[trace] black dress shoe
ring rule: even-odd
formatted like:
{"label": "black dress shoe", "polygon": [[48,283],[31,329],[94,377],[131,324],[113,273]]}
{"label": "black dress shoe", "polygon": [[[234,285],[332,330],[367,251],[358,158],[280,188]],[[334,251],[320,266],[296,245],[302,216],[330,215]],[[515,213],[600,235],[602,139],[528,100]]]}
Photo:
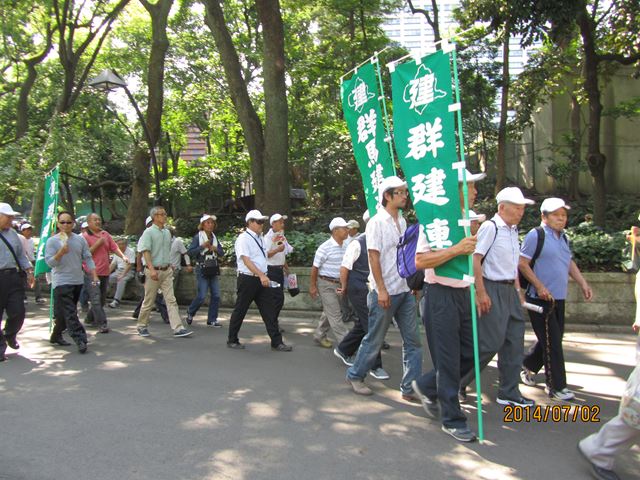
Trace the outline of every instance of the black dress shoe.
{"label": "black dress shoe", "polygon": [[384,350],[386,350],[390,349],[390,345],[385,341],[384,340],[381,348]]}
{"label": "black dress shoe", "polygon": [[0,362],[4,362],[4,361],[8,360],[8,357],[4,355],[4,353],[3,353],[1,354],[0,355]]}
{"label": "black dress shoe", "polygon": [[15,336],[11,336],[13,337],[6,337],[6,342],[8,346],[15,350],[19,349],[20,347],[20,345]]}
{"label": "black dress shoe", "polygon": [[109,333],[110,331],[111,330],[107,327],[101,327],[98,331],[98,333],[103,334]]}
{"label": "black dress shoe", "polygon": [[67,341],[61,336],[57,337],[51,337],[50,339],[50,343],[54,345],[64,346],[68,346],[72,344],[71,343]]}
{"label": "black dress shoe", "polygon": [[271,347],[272,350],[274,351],[285,352],[289,352],[293,350],[292,346],[287,345],[283,343],[281,343],[275,347]]}
{"label": "black dress shoe", "polygon": [[233,349],[245,349],[245,346],[239,342],[227,342],[227,347]]}
{"label": "black dress shoe", "polygon": [[87,343],[83,341],[79,341],[77,344],[78,349],[79,353],[83,354],[87,352]]}

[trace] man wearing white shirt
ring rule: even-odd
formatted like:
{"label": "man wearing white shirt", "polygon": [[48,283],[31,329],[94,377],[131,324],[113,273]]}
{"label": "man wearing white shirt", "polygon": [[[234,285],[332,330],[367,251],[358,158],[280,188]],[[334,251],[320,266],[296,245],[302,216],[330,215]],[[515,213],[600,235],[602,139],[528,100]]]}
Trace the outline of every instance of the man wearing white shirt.
{"label": "man wearing white shirt", "polygon": [[109,280],[111,284],[116,283],[116,288],[113,301],[107,305],[111,308],[117,308],[120,304],[128,282],[134,278],[134,271],[133,267],[135,264],[135,252],[129,246],[126,238],[116,239],[116,243],[128,261],[127,263],[120,257],[114,254],[110,267],[111,272]]}
{"label": "man wearing white shirt", "polygon": [[405,280],[399,276],[396,260],[397,243],[406,230],[406,222],[399,210],[406,208],[408,196],[407,183],[395,176],[384,178],[379,187],[379,201],[382,206],[367,224],[366,233],[370,269],[369,282],[371,290],[368,297],[369,313],[369,329],[360,346],[354,364],[347,371],[347,381],[357,395],[370,395],[374,392],[364,384],[364,379],[374,365],[392,318],[395,318],[403,340],[403,375],[400,387],[402,398],[408,401],[420,401],[418,396],[413,390],[411,382],[420,376],[422,364],[422,349],[417,329],[416,312],[416,302]]}
{"label": "man wearing white shirt", "polygon": [[348,224],[343,218],[337,217],[332,219],[329,225],[331,237],[320,245],[315,254],[310,276],[310,285],[309,294],[313,299],[320,295],[323,311],[313,337],[315,343],[325,348],[329,348],[333,345],[327,338],[328,331],[332,331],[338,345],[349,331],[343,320],[342,311],[346,301],[337,293],[340,286],[340,266],[346,249],[345,242],[348,235]]}
{"label": "man wearing white shirt", "polygon": [[[20,226],[20,232],[19,236],[22,243],[24,252],[31,264],[35,267],[35,246],[33,238],[33,227],[30,223],[25,223]],[[36,303],[41,304],[45,303],[45,301],[42,297],[42,285],[38,275],[35,279],[34,291]]]}
{"label": "man wearing white shirt", "polygon": [[267,254],[267,275],[270,280],[279,284],[281,286],[272,288],[275,300],[276,319],[278,318],[284,304],[284,284],[286,276],[288,273],[288,266],[286,262],[286,256],[293,252],[293,248],[288,242],[284,234],[286,216],[276,213],[270,217],[270,228],[268,232],[264,237],[265,247]]}
{"label": "man wearing white shirt", "polygon": [[264,223],[268,217],[264,216],[257,210],[252,210],[245,216],[246,230],[239,235],[235,243],[238,276],[237,283],[237,294],[235,306],[231,315],[227,345],[231,349],[245,349],[244,345],[239,342],[238,334],[250,304],[255,301],[271,340],[271,348],[275,351],[288,352],[293,348],[283,343],[281,334],[278,327],[274,296],[270,286],[270,281],[267,275],[267,258],[262,231]]}

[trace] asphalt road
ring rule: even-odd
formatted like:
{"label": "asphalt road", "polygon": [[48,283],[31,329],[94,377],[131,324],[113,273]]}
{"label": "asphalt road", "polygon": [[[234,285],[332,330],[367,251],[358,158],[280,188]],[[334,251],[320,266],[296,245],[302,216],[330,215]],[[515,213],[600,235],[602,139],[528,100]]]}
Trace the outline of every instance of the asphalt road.
{"label": "asphalt road", "polygon": [[[310,319],[282,316],[286,342],[294,346],[293,353],[272,353],[263,324],[252,314],[241,330],[241,340],[248,345],[244,352],[225,348],[229,311],[222,312],[224,329],[206,328],[204,314],[195,318],[194,337],[175,339],[156,313],[152,319],[150,338],[137,337],[130,304],[108,312],[113,332],[101,336],[90,330],[89,353],[80,356],[75,347],[52,347],[48,341],[48,309],[30,303],[27,321],[19,338],[22,346],[18,353],[8,350],[10,359],[0,365],[0,480],[123,479],[419,479],[589,479],[588,470],[576,451],[576,441],[600,427],[590,421],[553,422],[550,414],[547,422],[504,422],[504,409],[495,403],[496,364],[490,365],[483,379],[485,443],[461,444],[441,432],[439,423],[427,419],[421,407],[401,400],[398,388],[401,370],[400,336],[395,328],[387,335],[392,349],[383,353],[383,361],[392,378],[383,382],[367,378],[376,395],[365,398],[354,395],[344,381],[345,367],[327,350],[313,345]],[[635,363],[633,335],[570,333],[565,342],[569,386],[577,392],[576,406],[600,407],[597,416],[603,422],[615,415],[625,380]],[[636,447],[620,459],[616,469],[623,479],[640,478],[640,449]],[[522,392],[553,412],[562,404],[547,399],[540,383],[537,387],[522,386]],[[476,409],[467,405],[470,427],[477,431]],[[425,369],[429,367],[429,355],[425,354]]]}

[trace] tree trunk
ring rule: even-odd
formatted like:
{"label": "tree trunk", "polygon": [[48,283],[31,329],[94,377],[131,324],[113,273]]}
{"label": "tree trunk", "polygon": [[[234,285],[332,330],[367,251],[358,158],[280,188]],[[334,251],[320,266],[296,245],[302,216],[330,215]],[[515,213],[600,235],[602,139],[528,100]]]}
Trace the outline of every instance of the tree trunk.
{"label": "tree trunk", "polygon": [[581,134],[581,108],[577,96],[572,92],[571,99],[571,121],[572,141],[570,157],[571,165],[570,175],[568,189],[570,198],[576,200],[580,198],[579,183],[580,162],[581,156],[581,145],[582,141]]}
{"label": "tree trunk", "polygon": [[501,102],[500,119],[498,131],[498,140],[496,164],[496,179],[495,192],[497,193],[505,187],[506,181],[506,159],[507,119],[509,100],[509,49],[510,27],[509,19],[507,20],[504,29],[503,52],[502,90],[501,97]]}
{"label": "tree trunk", "polygon": [[258,15],[263,28],[264,57],[263,64],[265,111],[266,119],[264,133],[265,150],[264,159],[264,185],[269,187],[269,193],[258,205],[267,212],[279,212],[283,214],[288,214],[290,209],[290,183],[288,163],[288,108],[285,78],[285,64],[284,31],[280,9],[279,0],[256,0]]}
{"label": "tree trunk", "polygon": [[414,8],[412,0],[407,0],[407,3],[410,9],[412,14],[420,13],[424,16],[428,23],[432,28],[434,35],[434,41],[436,44],[436,49],[440,51],[442,47],[441,42],[442,39],[439,26],[439,11],[437,3],[437,0],[431,0],[431,4],[432,10],[431,15],[426,9],[418,8]]}
{"label": "tree trunk", "polygon": [[[167,35],[167,19],[174,0],[160,0],[154,5],[145,0],[139,0],[151,16],[152,32],[152,42],[149,60],[147,79],[148,89],[148,99],[146,117],[146,122],[149,134],[150,144],[136,150],[134,156],[134,177],[131,198],[125,222],[125,234],[138,234],[144,230],[144,221],[149,209],[150,175],[149,171],[151,158],[148,149],[153,149],[156,145],[161,134],[161,124],[163,108],[163,88],[165,59],[169,46],[169,41]],[[160,192],[155,193],[161,198]]]}
{"label": "tree trunk", "polygon": [[242,73],[242,68],[229,31],[219,0],[202,0],[206,8],[205,22],[212,32],[222,63],[225,73],[225,77],[229,88],[229,92],[241,125],[251,160],[251,170],[255,191],[255,205],[262,206],[266,199],[264,177],[264,166],[265,142],[262,123],[251,101]]}
{"label": "tree trunk", "polygon": [[601,227],[605,227],[606,198],[605,171],[606,157],[600,150],[600,129],[602,109],[598,79],[598,68],[599,60],[596,52],[594,34],[595,26],[585,7],[579,13],[577,19],[582,39],[584,55],[584,88],[587,96],[589,108],[589,118],[587,134],[587,153],[586,158],[593,181],[594,223]]}

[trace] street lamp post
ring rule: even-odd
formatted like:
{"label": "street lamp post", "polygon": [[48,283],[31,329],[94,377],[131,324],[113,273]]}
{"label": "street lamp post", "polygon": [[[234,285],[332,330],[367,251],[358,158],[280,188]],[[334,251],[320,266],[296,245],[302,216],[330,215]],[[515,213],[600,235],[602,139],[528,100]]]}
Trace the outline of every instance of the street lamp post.
{"label": "street lamp post", "polygon": [[150,155],[154,171],[155,187],[155,205],[160,205],[161,197],[160,183],[158,171],[158,164],[154,146],[152,143],[151,136],[146,122],[139,108],[124,79],[113,70],[105,69],[96,77],[88,82],[89,86],[107,93],[118,88],[123,88],[129,100],[136,112],[140,123],[143,129]]}

